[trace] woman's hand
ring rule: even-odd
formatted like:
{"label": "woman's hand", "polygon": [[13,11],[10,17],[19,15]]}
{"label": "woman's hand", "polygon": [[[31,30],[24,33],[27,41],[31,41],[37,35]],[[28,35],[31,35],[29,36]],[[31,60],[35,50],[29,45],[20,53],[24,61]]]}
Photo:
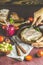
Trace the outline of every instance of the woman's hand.
{"label": "woman's hand", "polygon": [[36,22],[36,26],[42,22],[43,20],[43,8],[41,8],[41,9],[35,12],[34,15],[34,20],[32,24],[33,26]]}

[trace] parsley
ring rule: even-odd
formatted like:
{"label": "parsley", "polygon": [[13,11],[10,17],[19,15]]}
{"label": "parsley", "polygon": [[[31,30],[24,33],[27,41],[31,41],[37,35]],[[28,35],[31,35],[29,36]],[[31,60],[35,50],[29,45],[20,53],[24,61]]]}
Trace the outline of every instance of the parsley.
{"label": "parsley", "polygon": [[35,28],[35,30],[40,31],[40,29],[39,28]]}
{"label": "parsley", "polygon": [[14,21],[11,17],[10,19],[10,23],[11,25]]}

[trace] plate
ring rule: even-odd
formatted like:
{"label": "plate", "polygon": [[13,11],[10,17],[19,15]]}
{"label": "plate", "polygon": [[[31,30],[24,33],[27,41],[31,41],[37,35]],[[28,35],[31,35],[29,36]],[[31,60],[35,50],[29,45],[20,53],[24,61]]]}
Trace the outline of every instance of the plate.
{"label": "plate", "polygon": [[[17,37],[19,42],[22,42],[27,43],[23,41],[21,39],[21,32],[26,28],[30,28],[31,26],[31,24],[23,24],[25,25],[21,25],[20,28],[17,33]],[[33,28],[37,30],[38,31],[39,31],[43,34],[41,27],[40,29],[41,26],[42,25],[38,26],[33,26]],[[29,43],[31,43],[30,41]]]}
{"label": "plate", "polygon": [[9,57],[16,59],[20,61],[23,61],[25,56],[26,56],[32,51],[33,47],[29,45],[22,43],[21,45],[19,42],[19,46],[20,45],[26,50],[26,54],[25,54],[20,51],[21,52],[21,56],[18,56],[17,53],[15,46],[16,45],[13,45],[13,49],[10,54],[6,55]]}

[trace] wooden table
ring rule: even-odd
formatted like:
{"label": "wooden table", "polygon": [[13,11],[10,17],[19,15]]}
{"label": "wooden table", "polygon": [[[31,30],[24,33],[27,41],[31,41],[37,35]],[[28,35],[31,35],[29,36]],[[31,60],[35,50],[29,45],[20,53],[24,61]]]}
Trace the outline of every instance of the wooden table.
{"label": "wooden table", "polygon": [[[30,55],[34,56],[32,57],[34,58],[30,61],[25,61],[25,60],[21,62],[18,61],[14,59],[10,58],[9,58],[6,56],[4,56],[0,57],[0,65],[43,65],[43,57],[38,58],[36,56],[35,58],[35,53],[39,50],[35,48],[31,51]],[[42,49],[43,51],[43,48],[39,48]]]}

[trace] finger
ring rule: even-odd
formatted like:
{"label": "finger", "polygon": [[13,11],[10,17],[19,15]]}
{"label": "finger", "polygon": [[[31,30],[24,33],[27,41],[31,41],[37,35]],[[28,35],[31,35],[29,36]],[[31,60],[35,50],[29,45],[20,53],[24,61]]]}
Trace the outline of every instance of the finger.
{"label": "finger", "polygon": [[40,23],[41,25],[42,18],[40,17],[37,22],[36,25],[37,27]]}
{"label": "finger", "polygon": [[34,18],[34,20],[32,24],[33,26],[36,22],[37,18]]}
{"label": "finger", "polygon": [[42,24],[43,25],[42,21],[40,24]]}
{"label": "finger", "polygon": [[38,17],[36,13],[34,13],[34,20],[32,24],[33,26],[35,24],[39,16]]}

